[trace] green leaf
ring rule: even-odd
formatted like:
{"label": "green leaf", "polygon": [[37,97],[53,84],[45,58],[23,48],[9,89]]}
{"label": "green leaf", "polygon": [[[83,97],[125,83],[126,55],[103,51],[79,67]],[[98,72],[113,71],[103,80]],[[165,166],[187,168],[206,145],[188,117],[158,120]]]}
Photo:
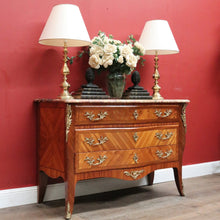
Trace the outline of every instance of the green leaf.
{"label": "green leaf", "polygon": [[81,58],[83,56],[84,52],[85,51],[81,51],[81,53],[80,51],[78,57]]}

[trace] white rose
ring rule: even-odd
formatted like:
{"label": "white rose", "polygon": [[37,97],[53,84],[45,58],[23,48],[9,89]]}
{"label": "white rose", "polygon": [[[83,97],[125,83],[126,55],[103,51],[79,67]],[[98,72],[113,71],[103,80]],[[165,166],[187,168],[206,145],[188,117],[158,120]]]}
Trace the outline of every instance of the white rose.
{"label": "white rose", "polygon": [[128,54],[132,54],[133,52],[132,48],[128,45],[124,45],[119,47],[120,53],[122,56],[126,58],[126,57]]}
{"label": "white rose", "polygon": [[127,54],[126,61],[126,65],[130,67],[131,68],[135,68],[137,64],[137,57],[132,54],[128,55]]}
{"label": "white rose", "polygon": [[122,45],[121,41],[119,40],[115,40],[113,39],[114,44]]}
{"label": "white rose", "polygon": [[108,44],[104,46],[104,53],[108,55],[115,53],[117,51],[117,47],[116,46],[111,44]]}
{"label": "white rose", "polygon": [[122,64],[124,61],[124,59],[122,55],[120,55],[117,60],[118,62]]}
{"label": "white rose", "polygon": [[136,41],[134,44],[134,46],[138,48],[143,55],[145,51],[145,50],[143,46],[142,47],[142,43],[141,45],[140,43]]}
{"label": "white rose", "polygon": [[89,64],[92,68],[97,69],[99,69],[101,64],[102,64],[102,60],[100,58],[97,54],[92,54],[94,55],[90,56],[89,60]]}
{"label": "white rose", "polygon": [[113,64],[114,57],[112,56],[114,55],[104,55],[102,58],[102,64],[104,67],[105,68],[106,68],[111,65]]}
{"label": "white rose", "polygon": [[90,55],[96,54],[102,56],[104,53],[103,48],[97,45],[93,45],[90,49]]}
{"label": "white rose", "polygon": [[103,40],[104,45],[105,44],[108,44],[109,42],[109,38],[105,36]]}

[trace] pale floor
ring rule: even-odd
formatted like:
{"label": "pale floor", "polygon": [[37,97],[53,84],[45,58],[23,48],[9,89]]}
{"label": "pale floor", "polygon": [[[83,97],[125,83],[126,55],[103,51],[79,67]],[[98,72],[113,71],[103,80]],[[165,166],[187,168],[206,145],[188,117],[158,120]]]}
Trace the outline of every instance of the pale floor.
{"label": "pale floor", "polygon": [[[74,213],[72,216],[72,220],[150,220],[220,220],[220,174],[215,174],[196,178],[186,179],[183,180],[186,197],[181,197],[179,196],[174,182],[161,183],[150,186],[140,187],[100,194],[81,197],[76,198]],[[36,204],[10,208],[2,209],[0,211],[0,220],[36,220],[40,219],[45,220],[58,220],[62,220],[64,215],[64,200],[48,202],[42,204]]]}

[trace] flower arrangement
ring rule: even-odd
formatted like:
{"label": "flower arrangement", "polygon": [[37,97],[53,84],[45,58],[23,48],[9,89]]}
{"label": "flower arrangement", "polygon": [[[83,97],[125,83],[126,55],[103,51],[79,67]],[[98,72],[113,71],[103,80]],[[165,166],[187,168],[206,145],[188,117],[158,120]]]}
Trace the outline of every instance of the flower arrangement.
{"label": "flower arrangement", "polygon": [[89,65],[94,69],[101,71],[107,70],[111,73],[117,72],[123,74],[130,74],[136,67],[140,58],[143,64],[143,60],[141,57],[144,53],[144,49],[142,45],[137,41],[136,41],[132,35],[130,35],[127,44],[122,42],[118,40],[113,39],[112,35],[106,36],[105,33],[100,31],[97,36],[93,38],[89,47]]}

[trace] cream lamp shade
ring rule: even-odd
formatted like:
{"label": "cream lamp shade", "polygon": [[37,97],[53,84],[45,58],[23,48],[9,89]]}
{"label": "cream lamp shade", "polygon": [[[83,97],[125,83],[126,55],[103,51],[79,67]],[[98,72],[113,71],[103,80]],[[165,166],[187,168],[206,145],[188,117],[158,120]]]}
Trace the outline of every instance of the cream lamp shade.
{"label": "cream lamp shade", "polygon": [[140,37],[139,41],[143,46],[145,49],[145,54],[148,55],[155,55],[155,54],[159,55],[172,54],[179,53],[179,50],[171,30],[169,25],[167,21],[165,20],[152,20],[146,22],[144,28]]}
{"label": "cream lamp shade", "polygon": [[90,44],[90,38],[88,33],[83,19],[78,6],[70,4],[60,4],[62,5],[57,5],[53,7],[45,26],[39,40],[39,43],[44,45],[55,46],[59,46],[63,47],[65,42],[67,47],[84,46],[86,46]]}

